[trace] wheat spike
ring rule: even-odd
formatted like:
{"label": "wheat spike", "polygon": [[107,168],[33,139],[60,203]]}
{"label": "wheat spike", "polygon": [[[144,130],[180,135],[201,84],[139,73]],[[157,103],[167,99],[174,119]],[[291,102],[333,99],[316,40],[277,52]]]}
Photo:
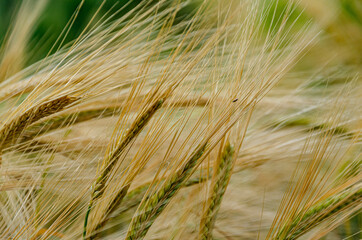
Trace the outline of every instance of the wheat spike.
{"label": "wheat spike", "polygon": [[22,141],[30,141],[35,137],[53,130],[55,130],[75,124],[91,120],[97,118],[102,117],[102,118],[111,116],[119,111],[117,107],[107,107],[103,108],[90,110],[86,110],[73,113],[64,114],[42,122],[35,124],[25,131],[21,140]]}
{"label": "wheat spike", "polygon": [[226,143],[216,170],[215,178],[209,198],[200,223],[199,239],[206,240],[212,239],[212,231],[220,205],[230,179],[232,172],[233,160],[234,148],[230,143]]}
{"label": "wheat spike", "polygon": [[[117,160],[122,152],[129,143],[140,133],[143,128],[162,105],[165,99],[161,98],[148,108],[146,112],[141,115],[140,117],[135,120],[130,129],[120,143],[115,149],[105,160],[105,166],[102,170],[100,175],[97,179],[95,183],[94,187],[88,207],[85,218],[84,225],[83,237],[86,238],[87,232],[87,228],[89,215],[92,207],[95,200],[99,199],[103,194],[105,185],[108,179],[109,174],[115,165]],[[119,195],[117,200],[117,204],[121,204],[120,203],[126,194],[129,186],[123,189],[119,192],[123,193]]]}
{"label": "wheat spike", "polygon": [[191,175],[194,169],[205,150],[207,143],[198,147],[191,157],[182,168],[178,170],[167,180],[165,182],[160,189],[142,204],[139,209],[135,214],[131,222],[128,230],[126,240],[143,239],[147,233],[147,232],[155,220],[162,212],[168,204],[172,198],[182,186],[187,178]]}
{"label": "wheat spike", "polygon": [[[104,217],[104,220],[97,225],[95,232],[97,232],[102,229],[105,225],[110,219],[112,214],[120,207],[121,202],[123,203],[122,206],[123,206],[121,211],[116,214],[119,214],[127,210],[139,205],[143,197],[150,185],[149,183],[138,187],[127,193],[129,186],[124,187],[117,195],[108,208]],[[204,182],[208,180],[208,177],[195,177],[188,180],[181,187],[190,187]],[[89,239],[94,239],[98,236],[96,234]]]}
{"label": "wheat spike", "polygon": [[[290,240],[295,239],[299,237],[311,229],[315,227],[324,221],[343,211],[349,207],[356,205],[360,205],[362,202],[362,189],[359,187],[352,187],[340,193],[339,193],[311,206],[304,214],[298,216],[293,220],[291,225],[287,227],[282,229],[275,239],[286,239]],[[287,229],[287,232],[284,230]]]}
{"label": "wheat spike", "polygon": [[[87,121],[98,118],[103,118],[111,116],[120,112],[122,108],[122,104],[115,104],[117,105],[106,106],[92,109],[80,110],[76,112],[66,113],[62,114],[51,119],[47,119],[46,121],[35,124],[25,131],[21,140],[22,141],[27,141],[31,140],[35,137],[53,130],[59,129],[63,127],[68,127],[68,126]],[[191,99],[175,101],[171,103],[174,107],[188,107],[192,103],[196,102],[195,104],[198,106],[205,106],[209,100],[202,98],[197,100]]]}
{"label": "wheat spike", "polygon": [[44,103],[39,106],[36,106],[28,110],[24,113],[14,119],[9,123],[3,126],[0,132],[0,149],[4,149],[6,147],[14,140],[19,137],[26,128],[33,123],[41,119],[49,116],[65,109],[69,105],[70,105],[80,98],[67,96],[63,96],[58,98],[57,98],[48,102]]}
{"label": "wheat spike", "polygon": [[97,199],[98,194],[102,194],[102,189],[104,188],[103,184],[105,183],[106,177],[113,168],[118,158],[127,145],[140,133],[143,128],[162,105],[165,99],[161,98],[161,99],[157,101],[143,114],[137,119],[135,121],[132,125],[127,133],[121,142],[116,148],[109,156],[105,162],[105,167],[102,172],[96,183],[94,192]]}

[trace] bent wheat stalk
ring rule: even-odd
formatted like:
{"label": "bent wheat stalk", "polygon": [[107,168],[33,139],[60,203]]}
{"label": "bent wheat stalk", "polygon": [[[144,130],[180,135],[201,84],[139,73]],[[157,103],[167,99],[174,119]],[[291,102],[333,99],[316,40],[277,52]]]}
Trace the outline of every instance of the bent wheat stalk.
{"label": "bent wheat stalk", "polygon": [[162,212],[168,204],[172,198],[183,185],[184,183],[192,173],[199,160],[202,156],[206,148],[207,144],[205,144],[198,147],[191,156],[191,157],[182,168],[176,171],[169,179],[165,181],[161,188],[154,194],[147,199],[140,207],[136,212],[134,216],[131,221],[127,234],[126,239],[129,240],[139,239],[143,239],[147,233],[149,229],[155,220]]}
{"label": "bent wheat stalk", "polygon": [[234,147],[230,143],[226,143],[226,146],[225,146],[217,166],[212,188],[210,193],[210,197],[208,198],[207,205],[201,218],[199,234],[199,239],[206,240],[212,239],[212,231],[220,205],[230,179],[232,172],[233,161]]}

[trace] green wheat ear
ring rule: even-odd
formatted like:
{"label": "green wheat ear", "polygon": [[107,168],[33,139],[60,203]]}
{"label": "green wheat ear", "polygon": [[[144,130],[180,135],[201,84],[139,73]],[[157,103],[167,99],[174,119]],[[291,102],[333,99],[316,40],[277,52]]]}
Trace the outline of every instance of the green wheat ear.
{"label": "green wheat ear", "polygon": [[209,197],[203,214],[201,219],[198,239],[207,240],[212,239],[212,230],[214,226],[217,214],[219,210],[222,200],[230,179],[232,173],[233,159],[234,150],[233,146],[229,143],[227,143],[223,150],[222,154],[219,160],[216,170],[215,178],[212,185],[212,189]]}
{"label": "green wheat ear", "polygon": [[172,198],[183,185],[190,176],[197,165],[198,161],[203,154],[206,148],[207,144],[205,144],[198,147],[191,156],[184,166],[178,170],[166,180],[160,189],[156,193],[151,196],[141,205],[139,209],[134,215],[131,222],[128,230],[126,239],[129,240],[139,239],[143,239],[152,225],[156,219],[162,212],[166,207]]}
{"label": "green wheat ear", "polygon": [[[144,195],[147,191],[150,186],[150,182],[125,193],[126,188],[128,191],[129,186],[124,187],[125,190],[121,190],[110,205],[106,211],[106,215],[102,221],[96,226],[94,235],[89,238],[92,239],[96,239],[101,230],[112,217],[111,215],[115,213],[120,207],[122,202],[122,206],[117,215],[119,215],[132,208],[138,206],[141,202]],[[186,181],[181,187],[188,187],[203,183],[209,179],[206,177],[201,178],[197,176]]]}
{"label": "green wheat ear", "polygon": [[278,233],[274,239],[286,239],[291,240],[295,239],[299,237],[317,225],[350,207],[352,207],[357,204],[361,204],[362,198],[362,190],[359,186],[350,188],[342,192],[328,198],[310,207],[308,211],[300,217],[300,215],[293,219],[291,224],[282,228],[280,232]]}

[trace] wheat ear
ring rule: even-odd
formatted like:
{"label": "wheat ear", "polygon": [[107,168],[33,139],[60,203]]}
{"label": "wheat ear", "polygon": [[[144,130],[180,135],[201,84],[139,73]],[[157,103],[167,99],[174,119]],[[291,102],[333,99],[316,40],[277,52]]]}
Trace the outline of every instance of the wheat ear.
{"label": "wheat ear", "polygon": [[[122,108],[121,104],[116,105],[107,107],[103,107],[94,109],[89,109],[75,112],[67,113],[55,117],[51,119],[46,119],[45,121],[35,124],[28,129],[24,133],[21,140],[22,142],[29,141],[35,138],[35,137],[53,130],[57,130],[61,128],[98,118],[103,118],[111,116],[120,112]],[[209,100],[205,98],[198,99],[193,99],[179,100],[171,102],[172,107],[186,107],[192,104],[196,104],[196,106],[206,106]]]}
{"label": "wheat ear", "polygon": [[[117,210],[120,205],[121,202],[123,202],[122,206],[125,208],[116,214],[118,215],[126,210],[127,210],[139,205],[145,193],[149,187],[151,185],[148,183],[146,184],[138,187],[134,189],[129,192],[127,192],[126,196],[122,195],[124,194],[124,190],[123,189],[118,193],[116,197],[107,209],[106,214],[103,220],[99,223],[95,229],[95,232],[99,232],[111,218],[111,215]],[[195,185],[200,184],[208,180],[210,178],[206,177],[196,177],[186,181],[182,186],[183,187],[189,187]],[[96,234],[95,233],[94,238],[98,235]],[[91,240],[93,237],[92,235]],[[128,186],[127,189],[128,191]]]}
{"label": "wheat ear", "polygon": [[[101,118],[105,118],[121,112],[122,107],[121,103],[113,106],[97,108],[98,109],[89,109],[75,112],[67,113],[57,116],[53,118],[42,121],[33,125],[22,134],[20,141],[23,142],[32,142],[28,145],[37,146],[38,142],[33,140],[37,136],[44,134],[53,130],[57,130],[61,128],[68,127],[75,124],[80,123],[94,119]],[[192,104],[197,104],[194,106],[205,106],[210,101],[204,97],[199,99],[195,99],[179,100],[171,102],[172,107],[186,107]],[[45,143],[41,145],[36,149],[43,149],[42,145],[50,145]]]}
{"label": "wheat ear", "polygon": [[207,144],[203,144],[197,148],[183,167],[177,171],[167,179],[159,190],[145,201],[136,212],[130,224],[127,234],[126,239],[129,240],[139,239],[143,239],[147,233],[149,229],[155,220],[162,212],[168,204],[172,198],[177,192],[192,173],[204,152]]}
{"label": "wheat ear", "polygon": [[64,114],[48,120],[35,124],[28,129],[27,129],[22,138],[22,141],[28,141],[39,135],[43,134],[50,131],[64,127],[67,127],[71,125],[87,121],[97,118],[102,117],[108,117],[113,115],[118,112],[119,107],[106,107],[104,108],[89,110],[80,111],[75,113],[70,113]]}
{"label": "wheat ear", "polygon": [[69,105],[70,105],[80,98],[67,96],[63,96],[58,98],[57,98],[48,102],[44,103],[39,106],[36,106],[26,111],[26,112],[12,120],[11,122],[3,126],[0,132],[0,150],[1,150],[8,146],[12,141],[20,136],[24,130],[26,128],[33,123],[43,118],[47,117],[60,111],[64,109]]}
{"label": "wheat ear", "polygon": [[212,239],[212,232],[218,211],[220,207],[223,196],[225,192],[231,176],[232,172],[233,161],[234,147],[230,143],[226,143],[217,165],[215,177],[212,186],[209,198],[200,222],[199,239],[206,240]]}
{"label": "wheat ear", "polygon": [[[362,190],[359,186],[358,188],[351,188],[344,191],[343,192],[330,197],[310,207],[310,208],[306,213],[301,216],[300,215],[293,220],[291,225],[282,229],[275,239],[286,239],[290,240],[298,238],[312,228],[313,228],[321,223],[326,220],[341,212],[351,206],[362,203]],[[286,229],[288,229],[286,233]]]}
{"label": "wheat ear", "polygon": [[[83,238],[86,239],[87,231],[88,220],[91,209],[94,201],[100,198],[103,194],[105,185],[108,179],[109,174],[115,165],[117,160],[122,152],[129,143],[137,136],[159,108],[160,109],[165,99],[161,98],[148,108],[147,111],[134,121],[130,129],[120,143],[111,154],[107,156],[104,163],[104,167],[101,172],[95,183],[93,191],[91,195],[91,199],[89,203],[84,222]],[[124,188],[120,191],[122,194],[116,197],[120,198],[116,202],[120,205],[120,203],[126,194],[129,186],[126,186],[127,189]]]}
{"label": "wheat ear", "polygon": [[127,145],[137,136],[152,117],[156,112],[162,105],[165,99],[161,99],[157,101],[152,105],[151,105],[149,109],[137,119],[135,121],[132,125],[127,133],[121,142],[116,148],[108,157],[105,162],[104,166],[105,166],[97,180],[95,186],[94,193],[96,197],[103,194],[104,185],[107,179],[107,176],[114,166],[118,158]]}

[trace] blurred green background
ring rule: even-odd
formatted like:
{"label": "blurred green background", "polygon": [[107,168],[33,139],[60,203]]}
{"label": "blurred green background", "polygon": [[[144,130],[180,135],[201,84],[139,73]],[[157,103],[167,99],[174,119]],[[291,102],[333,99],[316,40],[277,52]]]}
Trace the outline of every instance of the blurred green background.
{"label": "blurred green background", "polygon": [[[318,1],[306,0],[301,0],[299,5],[293,13],[289,21],[291,23],[296,20],[295,31],[302,27],[309,21],[319,24],[319,25],[332,41],[328,42],[329,46],[337,51],[336,47],[342,47],[343,55],[340,60],[346,63],[359,63],[361,59],[362,49],[361,39],[362,33],[362,1],[356,0],[322,0]],[[29,54],[26,65],[28,65],[43,58],[49,51],[54,43],[81,2],[81,0],[49,0],[39,19],[28,44]],[[97,10],[103,2],[102,0],[85,0],[77,17],[64,42],[65,43],[75,39],[82,31]],[[19,8],[23,0],[0,0],[0,46],[9,30]],[[104,4],[96,18],[99,18],[108,12],[111,15],[123,7],[125,8],[119,12],[113,17],[118,18],[143,1],[151,4],[159,1],[156,0],[106,0]],[[287,0],[264,0],[264,6],[268,7],[272,6],[266,20],[269,24],[273,14],[274,5],[276,8],[276,15],[281,15],[289,1]],[[201,0],[193,0],[184,8],[179,12],[177,18],[182,19],[191,15]],[[316,51],[316,56],[323,56],[325,52]],[[171,4],[176,1],[170,1]],[[324,20],[329,17],[328,21]]]}
{"label": "blurred green background", "polygon": [[[64,29],[74,13],[83,0],[48,0],[47,4],[40,16],[30,39],[28,48],[30,55],[26,65],[28,65],[45,57],[56,41],[58,37]],[[107,13],[107,16],[115,15],[111,18],[115,19],[119,18],[142,2],[151,5],[159,1],[156,0],[109,0],[105,1],[99,0],[85,0],[82,5],[75,21],[66,38],[63,45],[77,38],[97,11],[99,8],[99,12],[95,17],[94,23]],[[4,41],[6,35],[11,29],[12,24],[23,1],[21,0],[0,0],[0,47]],[[200,1],[196,0],[189,3],[178,12],[175,23],[192,15]]]}
{"label": "blurred green background", "polygon": [[[51,48],[54,43],[63,30],[81,2],[81,0],[56,0],[52,1],[49,1],[38,20],[29,44],[31,49],[36,49],[36,51],[32,51],[28,64],[39,60],[45,56]],[[69,31],[64,43],[74,40],[80,34],[94,14],[101,5],[103,1],[95,0],[85,0],[75,21],[73,26]],[[18,10],[23,0],[0,0],[0,43],[3,42],[5,36],[11,26],[11,22],[16,16],[17,11]],[[127,0],[107,0],[104,4],[96,18],[98,19],[109,11],[111,14],[127,4],[124,10],[120,11],[115,17],[119,17],[137,5],[137,4],[143,0],[135,0],[131,1]]]}

